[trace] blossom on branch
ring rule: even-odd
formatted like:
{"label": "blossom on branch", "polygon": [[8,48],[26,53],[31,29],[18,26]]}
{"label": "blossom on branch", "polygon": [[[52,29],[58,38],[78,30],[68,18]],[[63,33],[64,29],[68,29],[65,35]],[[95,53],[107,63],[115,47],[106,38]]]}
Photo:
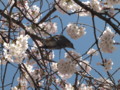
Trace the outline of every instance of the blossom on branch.
{"label": "blossom on branch", "polygon": [[106,3],[110,6],[112,6],[116,4],[120,4],[120,0],[106,0]]}
{"label": "blossom on branch", "polygon": [[89,61],[83,60],[82,59],[78,65],[77,63],[77,71],[79,71],[83,74],[87,74],[90,73],[91,69],[92,71],[90,64],[89,66]]}
{"label": "blossom on branch", "polygon": [[29,18],[29,19],[34,21],[36,24],[40,18],[41,14],[40,13],[40,9],[37,5],[33,5],[33,6],[26,10],[25,13],[27,12],[27,18]]}
{"label": "blossom on branch", "polygon": [[86,53],[89,55],[97,55],[98,54],[97,50],[96,50],[92,48]]}
{"label": "blossom on branch", "polygon": [[26,53],[25,53],[28,48],[28,38],[30,38],[26,35],[27,36],[19,35],[21,36],[17,37],[18,38],[14,41],[10,43],[5,43],[4,41],[4,54],[5,60],[6,58],[9,62],[20,63],[21,63],[24,58],[26,57]]}
{"label": "blossom on branch", "polygon": [[115,42],[113,39],[113,38],[115,35],[108,26],[105,31],[104,31],[102,35],[99,39],[100,41],[99,46],[102,51],[106,53],[112,53],[115,49],[115,47],[113,46]]}
{"label": "blossom on branch", "polygon": [[107,71],[112,69],[113,63],[113,61],[111,60],[106,60],[105,58],[104,62],[103,66],[104,64],[104,69]]}
{"label": "blossom on branch", "polygon": [[112,82],[112,81],[108,80],[110,79],[107,79],[100,77],[99,79],[98,77],[95,81],[94,85],[100,90],[112,90],[113,83]]}
{"label": "blossom on branch", "polygon": [[73,39],[77,39],[81,37],[86,34],[85,29],[85,28],[81,26],[79,27],[75,24],[70,23],[69,25],[68,23],[66,30],[68,35]]}
{"label": "blossom on branch", "polygon": [[101,63],[98,62],[97,65],[100,65],[104,67],[105,71],[107,71],[111,70],[113,65],[113,62],[110,58],[109,60],[105,59],[103,61],[105,62]]}
{"label": "blossom on branch", "polygon": [[55,8],[59,11],[64,14],[71,10],[72,7],[73,9],[73,2],[74,4],[73,0],[56,0],[55,4],[56,2]]}
{"label": "blossom on branch", "polygon": [[[44,22],[40,24],[39,23],[40,29],[39,31],[41,31],[42,36],[47,37],[45,36],[49,36],[49,34],[55,34],[57,31],[57,24],[52,22]],[[47,33],[46,34],[46,32],[47,32]]]}
{"label": "blossom on branch", "polygon": [[59,60],[59,61],[57,66],[59,74],[62,78],[70,78],[76,71],[76,64],[75,64],[71,62],[66,60],[66,61],[63,59]]}

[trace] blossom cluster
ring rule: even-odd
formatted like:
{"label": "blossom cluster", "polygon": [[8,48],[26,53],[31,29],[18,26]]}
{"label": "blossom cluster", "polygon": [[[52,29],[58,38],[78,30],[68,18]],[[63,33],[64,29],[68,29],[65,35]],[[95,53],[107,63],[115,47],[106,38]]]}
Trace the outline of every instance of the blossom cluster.
{"label": "blossom cluster", "polygon": [[[86,10],[85,10],[77,4],[72,0],[56,0],[56,9],[61,12],[64,13],[66,13],[71,10],[71,11],[75,11],[80,12],[79,15],[82,16],[91,14],[88,12],[85,14]],[[86,5],[90,6],[91,8],[98,12],[102,10],[102,8],[99,1],[97,0],[91,0],[91,3],[90,1],[82,2],[83,3]]]}
{"label": "blossom cluster", "polygon": [[[16,0],[16,3],[19,8],[24,9],[28,9],[29,8],[28,3],[28,1],[26,0]],[[11,5],[12,7],[15,3],[15,1],[13,0],[9,0],[10,7]]]}
{"label": "blossom cluster", "polygon": [[[37,83],[37,81],[39,81],[41,79],[41,72],[40,69],[35,69],[33,68],[33,65],[30,65],[29,63],[24,63],[24,66],[23,65],[21,65],[23,69],[22,70],[24,74],[25,77],[24,77],[25,79],[28,80],[28,82],[30,82],[30,86],[35,87],[35,83]],[[34,83],[34,82],[36,82]],[[26,68],[26,69],[25,69]],[[27,71],[26,70],[27,70]],[[29,73],[29,74],[28,74]],[[39,83],[40,84],[40,83]]]}
{"label": "blossom cluster", "polygon": [[102,7],[101,3],[97,0],[91,0],[90,5],[94,11],[101,12],[102,11]]}
{"label": "blossom cluster", "polygon": [[8,43],[4,42],[4,56],[7,61],[17,63],[21,63],[22,61],[26,56],[26,51],[28,48],[28,38],[30,38],[26,35],[27,36],[19,35],[21,36],[17,37],[18,38],[14,41],[10,43]]}
{"label": "blossom cluster", "polygon": [[[57,10],[64,14],[65,13],[69,13],[69,11],[74,12],[75,12],[80,16],[86,16],[91,15],[90,12],[84,9],[79,5],[77,4],[72,0],[56,0],[56,5],[55,6]],[[87,1],[81,2],[92,9],[97,12],[103,12],[107,10],[107,11],[111,16],[114,15],[114,10],[112,8],[114,7],[112,6],[120,3],[120,1],[118,0],[105,0],[105,2],[97,0],[89,0],[91,1]]]}
{"label": "blossom cluster", "polygon": [[55,6],[57,10],[64,14],[65,13],[69,11],[70,10],[71,10],[73,2],[72,0],[56,0],[55,4],[56,2],[56,5]]}
{"label": "blossom cluster", "polygon": [[106,3],[111,6],[118,4],[120,4],[120,0],[106,0]]}
{"label": "blossom cluster", "polygon": [[[79,12],[77,13],[81,16],[86,16],[90,14],[88,11],[86,14],[86,10],[85,10],[77,4],[72,0],[56,0],[56,5],[55,6],[57,10],[64,14],[64,13],[68,13],[70,11],[75,12]],[[88,2],[82,2],[87,5],[89,4],[89,0]]]}
{"label": "blossom cluster", "polygon": [[102,78],[97,78],[95,81],[94,85],[98,87],[98,89],[103,90],[112,90],[113,82],[108,79]]}
{"label": "blossom cluster", "polygon": [[40,8],[36,5],[34,5],[28,9],[27,10],[27,18],[29,18],[29,19],[34,21],[36,24],[38,22],[41,15],[40,12]]}
{"label": "blossom cluster", "polygon": [[59,60],[59,62],[55,64],[56,63],[52,64],[52,67],[54,67],[53,70],[58,70],[59,75],[63,78],[69,78],[75,73],[77,69],[76,68],[77,63],[75,63],[81,60],[81,58],[80,54],[76,53],[78,52],[72,51],[67,52],[69,53],[65,53],[65,59],[63,59]]}
{"label": "blossom cluster", "polygon": [[89,61],[84,60],[80,62],[81,63],[77,65],[77,71],[83,72],[81,73],[83,74],[88,74],[91,70],[91,66],[89,65]]}
{"label": "blossom cluster", "polygon": [[79,27],[75,24],[70,23],[69,25],[68,23],[66,30],[69,36],[74,39],[77,39],[86,34],[85,29],[85,28],[81,26]]}
{"label": "blossom cluster", "polygon": [[[4,18],[3,17],[1,23],[3,23],[3,26],[1,27],[5,27],[5,26],[9,27],[9,24],[8,19]],[[16,28],[16,31],[19,27],[20,26],[14,23],[11,23],[10,26],[11,29],[15,30]],[[18,12],[14,13],[12,13],[11,16],[11,18],[15,18],[13,19],[18,20],[19,16]],[[7,15],[9,15],[9,12],[6,10],[3,12]]]}
{"label": "blossom cluster", "polygon": [[99,46],[103,52],[108,53],[112,53],[115,49],[114,45],[113,47],[115,41],[113,39],[114,35],[115,35],[108,26],[106,29],[107,30],[105,30],[100,38],[100,41]]}
{"label": "blossom cluster", "polygon": [[113,65],[113,62],[110,58],[109,60],[105,59],[102,61],[104,61],[103,64],[101,63],[97,63],[97,65],[101,65],[104,67],[105,71],[111,70]]}
{"label": "blossom cluster", "polygon": [[[102,78],[95,78],[94,81],[94,86],[85,84],[83,82],[81,85],[79,81],[78,80],[76,85],[78,90],[94,90],[94,87],[96,87],[96,89],[103,90],[112,90],[113,83],[111,83],[113,82],[108,79]],[[70,83],[66,83],[64,87],[63,86],[63,90],[74,90],[75,89],[73,85]]]}
{"label": "blossom cluster", "polygon": [[48,36],[50,34],[55,34],[57,31],[57,24],[52,22],[45,22],[41,24],[39,24],[41,33],[43,36]]}
{"label": "blossom cluster", "polygon": [[36,84],[39,86],[43,85],[42,84],[42,82],[38,82],[41,78],[42,72],[41,74],[41,70],[37,69],[34,69],[33,66],[35,64],[30,65],[29,63],[24,63],[22,65],[21,63],[22,70],[23,75],[22,73],[21,77],[18,78],[18,84],[19,82],[18,86],[15,86],[10,89],[15,90],[20,90],[18,89],[23,90],[27,90],[28,83],[31,85],[29,86],[35,87],[35,83]]}
{"label": "blossom cluster", "polygon": [[30,31],[28,32],[33,33],[37,35],[40,35],[40,37],[43,36],[41,37],[46,37],[50,35],[51,34],[55,34],[57,31],[57,24],[53,22],[42,22],[44,23],[40,23],[39,26],[40,27],[35,27],[34,25],[26,26],[27,31]]}
{"label": "blossom cluster", "polygon": [[60,60],[59,61],[57,66],[59,74],[62,78],[70,78],[76,71],[76,65],[75,64],[71,62],[66,60],[66,61],[62,59]]}
{"label": "blossom cluster", "polygon": [[104,67],[107,72],[109,70],[112,69],[113,62],[111,61],[113,60],[106,60],[105,58],[104,63]]}
{"label": "blossom cluster", "polygon": [[67,52],[69,53],[65,53],[65,59],[58,60],[60,61],[57,63],[52,63],[52,65],[51,66],[53,71],[57,71],[58,69],[58,73],[63,79],[68,78],[70,78],[74,73],[80,71],[84,73],[85,74],[90,72],[91,71],[91,67],[89,66],[89,62],[85,60],[82,60],[82,56],[81,58],[80,54],[76,53],[78,52],[72,51]]}
{"label": "blossom cluster", "polygon": [[97,65],[100,65],[104,67],[105,71],[107,71],[111,70],[113,65],[113,62],[110,58],[109,60],[105,59],[104,58],[103,63],[99,63],[98,61]]}
{"label": "blossom cluster", "polygon": [[[19,7],[21,9],[28,19],[33,20],[33,22],[37,23],[40,18],[41,14],[40,13],[40,8],[36,5],[29,6],[28,1],[26,0],[16,0],[17,7]],[[14,5],[15,1],[13,0],[9,0],[9,2],[11,6]]]}

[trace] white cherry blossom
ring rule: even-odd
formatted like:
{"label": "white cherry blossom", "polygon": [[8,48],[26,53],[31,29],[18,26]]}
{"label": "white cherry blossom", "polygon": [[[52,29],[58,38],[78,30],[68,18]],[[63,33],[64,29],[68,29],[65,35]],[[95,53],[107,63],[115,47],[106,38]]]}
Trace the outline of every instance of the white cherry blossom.
{"label": "white cherry blossom", "polygon": [[105,60],[104,65],[104,69],[107,71],[111,69],[112,69],[113,64],[112,60],[106,60],[105,58],[104,62]]}
{"label": "white cherry blossom", "polygon": [[98,54],[96,50],[92,48],[86,53],[89,55],[97,55]]}
{"label": "white cherry blossom", "polygon": [[74,51],[67,51],[69,52],[65,53],[65,57],[66,59],[67,60],[75,64],[82,59],[81,55],[78,53]]}
{"label": "white cherry blossom", "polygon": [[73,39],[77,39],[81,37],[86,34],[85,29],[84,27],[80,26],[80,27],[75,24],[70,23],[69,25],[68,23],[66,30],[68,35]]}
{"label": "white cherry blossom", "polygon": [[84,74],[90,73],[91,69],[90,64],[89,66],[89,61],[83,60],[78,64],[77,63],[76,69],[77,67],[77,71],[80,71]]}
{"label": "white cherry blossom", "polygon": [[110,6],[112,6],[116,4],[120,4],[120,0],[106,0],[106,3]]}
{"label": "white cherry blossom", "polygon": [[[60,76],[64,78],[70,78],[76,71],[76,65],[75,64],[71,62],[66,60],[66,61],[62,59],[60,60],[59,60],[57,68],[58,68],[58,71]],[[63,77],[63,76],[64,76],[65,77]]]}
{"label": "white cherry blossom", "polygon": [[[52,22],[46,22],[39,24],[41,33],[43,36],[49,36],[49,34],[55,34],[57,31],[57,24]],[[47,32],[47,33],[46,34],[46,32]]]}
{"label": "white cherry blossom", "polygon": [[25,13],[27,12],[27,16],[29,19],[34,20],[35,23],[38,22],[39,19],[41,15],[40,13],[40,9],[37,5],[33,5],[32,7],[28,9]]}
{"label": "white cherry blossom", "polygon": [[105,30],[100,38],[100,41],[99,46],[103,52],[108,53],[112,53],[115,49],[116,48],[112,45],[116,42],[113,40],[114,35],[115,35],[108,26],[106,29],[107,30]]}
{"label": "white cherry blossom", "polygon": [[58,70],[57,65],[57,63],[53,62],[52,61],[51,67],[53,71],[57,71]]}
{"label": "white cherry blossom", "polygon": [[69,83],[64,85],[66,86],[62,89],[65,90],[74,90],[74,87]]}
{"label": "white cherry blossom", "polygon": [[25,50],[26,51],[28,47],[28,38],[30,38],[26,35],[27,36],[19,35],[21,36],[17,37],[16,41],[12,43],[4,43],[4,53],[5,59],[6,59],[11,62],[20,63],[22,62],[23,58],[27,57],[26,56]]}
{"label": "white cherry blossom", "polygon": [[113,82],[108,79],[103,78],[99,77],[101,78],[97,78],[94,85],[97,86],[99,85],[98,89],[103,90],[112,90],[113,83],[111,83]]}

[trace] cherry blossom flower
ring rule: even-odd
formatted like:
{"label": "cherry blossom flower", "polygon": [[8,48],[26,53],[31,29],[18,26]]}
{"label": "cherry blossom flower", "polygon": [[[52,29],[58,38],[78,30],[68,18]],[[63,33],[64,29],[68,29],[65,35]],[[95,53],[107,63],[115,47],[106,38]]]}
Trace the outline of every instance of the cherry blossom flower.
{"label": "cherry blossom flower", "polygon": [[5,58],[1,58],[0,61],[0,65],[6,65],[7,61],[6,62]]}
{"label": "cherry blossom flower", "polygon": [[70,23],[69,25],[68,23],[66,30],[68,35],[73,39],[77,39],[86,34],[85,29],[85,28],[81,26],[79,27],[75,24]]}
{"label": "cherry blossom flower", "polygon": [[11,90],[27,90],[27,80],[23,77],[18,77],[17,82],[18,80],[18,85],[11,88]]}
{"label": "cherry blossom flower", "polygon": [[57,63],[53,62],[52,61],[51,67],[53,71],[57,71],[58,70],[57,65]]}
{"label": "cherry blossom flower", "polygon": [[[17,6],[22,9],[28,9],[29,8],[28,3],[28,1],[26,0],[16,0],[16,2]],[[14,0],[9,0],[9,3],[11,7],[15,2]]]}
{"label": "cherry blossom flower", "polygon": [[[40,69],[34,69],[32,64],[31,66],[29,63],[24,63],[24,66],[23,64],[21,65],[22,69],[23,73],[24,71],[24,75],[25,77],[23,78],[27,79],[30,84],[31,87],[34,87],[34,83],[35,82],[37,84],[41,85],[43,82],[44,81],[38,82],[41,78],[42,73]],[[34,80],[34,82],[32,81]],[[26,70],[27,70],[27,71],[26,72]],[[28,75],[28,73],[29,73],[29,74]],[[31,79],[31,77],[32,77],[32,78]]]}
{"label": "cherry blossom flower", "polygon": [[84,74],[90,73],[91,69],[90,64],[89,66],[89,62],[84,60],[83,62],[83,60],[80,62],[81,63],[76,66],[78,72],[79,71],[80,71]]}
{"label": "cherry blossom flower", "polygon": [[84,84],[81,84],[78,88],[78,90],[93,90],[93,87],[92,86],[88,86]]}
{"label": "cherry blossom flower", "polygon": [[56,77],[55,82],[58,86],[60,84],[60,80],[57,78]]}
{"label": "cherry blossom flower", "polygon": [[102,36],[100,37],[100,41],[99,46],[103,52],[108,53],[112,53],[115,49],[115,47],[113,45],[115,41],[113,39],[114,35],[115,35],[108,26],[105,31],[104,31]]}
{"label": "cherry blossom flower", "polygon": [[74,87],[69,83],[65,84],[65,87],[62,89],[65,90],[74,90]]}
{"label": "cherry blossom flower", "polygon": [[108,13],[111,17],[114,16],[115,12],[114,14],[114,8],[113,7],[109,9],[108,12]]}
{"label": "cherry blossom flower", "polygon": [[[57,24],[52,22],[44,22],[45,23],[39,24],[39,25],[41,29],[40,29],[41,33],[43,36],[48,36],[49,34],[55,34],[57,32]],[[49,33],[48,35],[47,33]],[[46,32],[47,32],[47,33]]]}
{"label": "cherry blossom flower", "polygon": [[[72,6],[71,10],[72,12],[76,12],[79,16],[87,16],[91,15],[90,12],[84,9],[79,5],[75,3],[73,3]],[[90,1],[85,1],[87,2],[81,2],[84,4],[88,6],[90,6]]]}
{"label": "cherry blossom flower", "polygon": [[99,62],[96,64],[99,65],[104,66],[105,71],[111,70],[112,68],[113,62],[110,58],[109,60],[105,59],[104,58],[104,63],[103,64]]}
{"label": "cherry blossom flower", "polygon": [[[56,0],[56,5],[55,6],[57,10],[64,14],[70,12],[68,11],[77,12],[78,15],[81,16],[86,16],[90,15],[90,12],[89,12],[84,9],[79,5],[77,4],[72,0]],[[89,6],[90,5],[90,1],[85,1],[87,2],[83,2],[81,3],[85,3],[84,4]]]}
{"label": "cherry blossom flower", "polygon": [[33,5],[32,7],[27,10],[27,17],[32,20],[34,20],[35,23],[37,23],[41,15],[40,13],[40,9],[37,5]]}
{"label": "cherry blossom flower", "polygon": [[112,6],[116,4],[120,4],[120,0],[106,0],[106,3],[110,6]]}
{"label": "cherry blossom flower", "polygon": [[89,55],[97,55],[98,54],[96,50],[92,48],[86,53]]}
{"label": "cherry blossom flower", "polygon": [[64,14],[69,11],[70,11],[70,10],[72,7],[73,1],[71,0],[56,0],[56,3],[55,8],[59,11]]}
{"label": "cherry blossom flower", "polygon": [[102,9],[101,2],[100,4],[99,0],[91,0],[90,5],[92,8],[94,10],[98,12],[100,12]]}
{"label": "cherry blossom flower", "polygon": [[4,41],[4,53],[5,59],[6,59],[11,62],[20,63],[22,62],[23,58],[27,57],[26,56],[25,50],[26,51],[28,47],[28,38],[30,38],[26,35],[27,36],[19,35],[21,36],[17,37],[16,41],[12,43],[8,44],[10,43],[5,43]]}
{"label": "cherry blossom flower", "polygon": [[[47,37],[51,34],[55,34],[57,31],[57,24],[53,22],[44,22],[39,24],[39,28],[37,28],[31,25],[32,26],[25,26],[27,31],[31,32],[29,33],[33,33],[39,35],[41,36],[39,37],[43,36],[41,37]],[[38,34],[39,33],[41,34]]]}
{"label": "cherry blossom flower", "polygon": [[98,88],[98,89],[103,90],[112,90],[113,83],[111,83],[113,82],[108,79],[102,78],[97,78],[95,81],[94,85],[99,87]]}
{"label": "cherry blossom flower", "polygon": [[[29,76],[26,71],[26,70],[30,73],[34,72],[33,67],[34,66],[27,63],[22,63],[25,64],[20,66],[23,68],[22,71],[23,71],[25,76],[28,77]],[[25,67],[27,69],[24,69]]]}
{"label": "cherry blossom flower", "polygon": [[75,64],[79,61],[83,59],[82,58],[80,54],[74,51],[67,51],[69,52],[65,53],[65,56],[66,60],[67,60]]}
{"label": "cherry blossom flower", "polygon": [[106,60],[105,58],[104,62],[105,60],[104,65],[104,69],[107,71],[111,69],[112,69],[113,62],[111,61],[113,60]]}
{"label": "cherry blossom flower", "polygon": [[70,78],[76,71],[76,65],[75,64],[71,62],[66,60],[66,61],[62,59],[60,60],[59,61],[57,66],[59,74],[62,78]]}

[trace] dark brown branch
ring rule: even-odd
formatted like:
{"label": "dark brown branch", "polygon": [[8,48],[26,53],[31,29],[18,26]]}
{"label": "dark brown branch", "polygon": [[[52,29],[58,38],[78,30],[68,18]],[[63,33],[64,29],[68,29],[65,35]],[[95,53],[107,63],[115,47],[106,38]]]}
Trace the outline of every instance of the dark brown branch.
{"label": "dark brown branch", "polygon": [[56,11],[56,8],[55,7],[45,15],[38,23],[38,24],[44,22],[52,13]]}

